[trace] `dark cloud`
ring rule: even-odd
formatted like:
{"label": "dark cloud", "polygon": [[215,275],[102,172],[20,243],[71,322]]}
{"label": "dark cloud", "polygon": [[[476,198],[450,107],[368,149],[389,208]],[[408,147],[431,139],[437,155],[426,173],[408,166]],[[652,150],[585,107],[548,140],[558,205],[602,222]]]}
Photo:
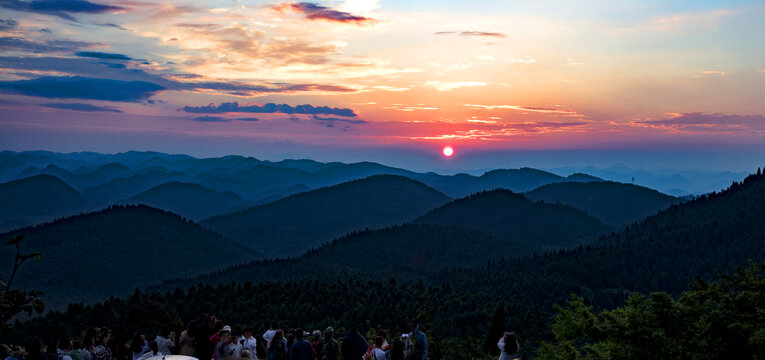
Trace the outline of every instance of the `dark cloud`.
{"label": "dark cloud", "polygon": [[672,113],[669,118],[654,120],[648,120],[635,123],[640,126],[663,129],[672,131],[696,133],[742,133],[765,132],[765,115],[734,115],[715,113],[705,113],[694,112],[690,113]]}
{"label": "dark cloud", "polygon": [[88,52],[82,51],[84,52],[78,52],[74,55],[81,57],[95,58],[113,60],[123,60],[127,61],[132,59],[126,55],[114,53],[92,52]]}
{"label": "dark cloud", "polygon": [[100,26],[116,28],[122,30],[127,30],[127,29],[119,25],[111,23],[105,23],[103,24],[99,24]]}
{"label": "dark cloud", "polygon": [[308,2],[301,2],[297,3],[278,4],[273,8],[279,11],[287,10],[287,9],[303,13],[306,19],[313,20],[323,20],[335,22],[361,24],[374,22],[374,19],[352,14],[345,12],[332,9],[328,7]]}
{"label": "dark cloud", "polygon": [[216,106],[212,104],[194,107],[190,106],[186,106],[180,110],[190,113],[216,114],[223,113],[272,113],[295,114],[312,114],[333,115],[349,117],[356,117],[357,115],[352,109],[344,108],[337,108],[325,106],[315,106],[308,104],[293,106],[282,104],[269,103],[262,105],[255,105],[241,106],[236,102],[227,102]]}
{"label": "dark cloud", "polygon": [[68,13],[89,13],[94,14],[121,10],[125,9],[117,6],[104,5],[82,0],[35,0],[31,1],[9,0],[0,0],[0,7],[18,11],[38,13],[46,14],[60,17],[67,20],[76,21],[76,19]]}
{"label": "dark cloud", "polygon": [[227,119],[222,117],[208,116],[200,116],[202,117],[197,117],[193,118],[193,120],[201,122],[225,122],[230,121]]}
{"label": "dark cloud", "polygon": [[54,76],[44,76],[36,79],[0,82],[0,92],[48,98],[65,98],[88,99],[133,102],[147,99],[156,93],[166,88],[164,86],[144,81],[131,81],[73,76],[58,77]]}
{"label": "dark cloud", "polygon": [[497,32],[473,31],[442,31],[434,33],[436,35],[445,35],[458,34],[462,36],[470,36],[491,37],[506,37],[506,34]]}
{"label": "dark cloud", "polygon": [[0,37],[0,49],[8,51],[21,51],[35,53],[45,53],[72,52],[84,48],[100,46],[102,44],[77,41],[66,40],[32,41],[27,40],[17,37]]}
{"label": "dark cloud", "polygon": [[12,19],[0,19],[0,31],[13,29],[14,28],[18,26],[18,22]]}
{"label": "dark cloud", "polygon": [[61,109],[72,110],[86,112],[111,112],[122,113],[123,111],[119,109],[112,107],[105,106],[105,107],[82,103],[50,103],[42,105],[46,107]]}
{"label": "dark cloud", "polygon": [[199,117],[193,118],[193,120],[203,122],[218,122],[239,121],[260,121],[260,119],[252,117],[242,118],[236,118],[230,119],[222,117],[212,116],[203,116]]}
{"label": "dark cloud", "polygon": [[364,120],[356,119],[337,118],[333,117],[321,117],[317,115],[312,115],[312,119],[316,121],[318,121],[322,123],[329,123],[340,122],[354,124],[368,124],[369,122]]}

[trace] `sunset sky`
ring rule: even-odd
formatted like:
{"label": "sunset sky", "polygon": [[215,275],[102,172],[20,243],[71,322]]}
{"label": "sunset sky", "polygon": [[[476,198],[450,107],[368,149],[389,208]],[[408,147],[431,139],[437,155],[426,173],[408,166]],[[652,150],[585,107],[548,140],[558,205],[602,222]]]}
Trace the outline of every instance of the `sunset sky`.
{"label": "sunset sky", "polygon": [[[344,161],[370,160],[423,169],[466,167],[481,154],[590,154],[577,165],[607,165],[620,159],[599,160],[591,154],[646,154],[660,158],[672,153],[701,158],[713,153],[718,167],[765,154],[765,5],[760,1],[433,1],[349,0],[306,2],[252,1],[35,1],[0,0],[0,150],[101,151],[152,150],[205,156],[235,153],[269,159],[294,157]],[[479,166],[507,165],[500,155],[489,156]],[[455,157],[434,163],[446,145],[454,147]],[[677,165],[688,160],[678,155]]]}

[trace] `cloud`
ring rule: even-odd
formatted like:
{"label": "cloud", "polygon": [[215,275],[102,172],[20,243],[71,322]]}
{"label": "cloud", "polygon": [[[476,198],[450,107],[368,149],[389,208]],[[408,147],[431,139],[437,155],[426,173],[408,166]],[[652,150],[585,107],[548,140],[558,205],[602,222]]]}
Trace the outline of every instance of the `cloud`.
{"label": "cloud", "polygon": [[83,42],[79,41],[63,40],[35,41],[31,41],[16,37],[0,37],[0,49],[7,51],[20,51],[34,53],[38,53],[72,52],[84,48],[103,46],[97,43]]}
{"label": "cloud", "polygon": [[89,13],[94,14],[124,10],[124,8],[116,6],[98,4],[82,0],[35,0],[31,1],[9,0],[0,0],[0,7],[17,11],[39,13],[57,16],[70,21],[75,21],[77,20],[68,13]]}
{"label": "cloud", "polygon": [[498,37],[503,38],[507,36],[506,34],[497,32],[477,31],[441,31],[433,33],[436,35],[447,35],[458,34],[462,36],[466,36],[473,37],[471,36],[486,37]]}
{"label": "cloud", "polygon": [[333,115],[349,117],[356,117],[357,115],[354,110],[346,108],[338,108],[323,106],[315,106],[308,104],[293,106],[282,104],[269,103],[262,105],[253,105],[241,106],[236,102],[221,103],[218,107],[211,103],[206,106],[199,106],[195,107],[189,106],[179,109],[189,113],[215,114],[226,113],[272,113],[295,114],[310,114]]}
{"label": "cloud", "polygon": [[49,98],[71,98],[130,102],[145,100],[166,87],[157,84],[144,81],[128,81],[77,76],[44,76],[35,79],[0,82],[0,92],[13,93],[22,95]]}
{"label": "cloud", "polygon": [[202,117],[197,117],[193,118],[193,120],[201,122],[226,122],[230,120],[222,117],[208,116],[200,116]]}
{"label": "cloud", "polygon": [[487,110],[504,109],[516,110],[520,111],[537,113],[558,114],[574,117],[582,117],[585,115],[579,114],[574,110],[572,110],[553,108],[533,107],[513,105],[490,105],[468,104],[464,104],[464,106],[474,109],[483,109]]}
{"label": "cloud", "polygon": [[96,58],[112,60],[123,60],[127,61],[132,59],[126,55],[113,53],[93,52],[78,52],[74,55],[81,57]]}
{"label": "cloud", "polygon": [[230,119],[222,117],[212,116],[200,116],[202,117],[197,117],[193,118],[193,120],[203,122],[226,122],[234,120],[235,121],[260,121],[260,119],[252,117],[242,118],[236,118]]}
{"label": "cloud", "polygon": [[725,72],[716,70],[707,70],[705,71],[700,71],[698,75],[697,73],[694,77],[699,78],[706,77],[710,77],[725,76]]}
{"label": "cloud", "polygon": [[297,3],[286,3],[275,5],[273,8],[281,13],[287,10],[303,13],[306,19],[311,20],[321,20],[344,23],[351,23],[360,25],[375,22],[374,19],[362,16],[356,15],[346,12],[332,9],[328,7],[308,2],[301,2]]}
{"label": "cloud", "polygon": [[312,119],[321,122],[341,122],[353,124],[369,124],[369,122],[364,120],[356,119],[337,118],[333,117],[321,117],[315,114],[311,116]]}
{"label": "cloud", "polygon": [[[267,94],[318,93],[348,93],[357,92],[357,89],[331,84],[249,83],[239,82],[205,81],[204,77],[187,74],[163,75],[156,75],[140,69],[126,69],[120,64],[101,62],[95,62],[87,58],[31,57],[0,57],[0,68],[19,70],[25,70],[40,74],[63,73],[88,77],[105,78],[127,81],[142,81],[159,85],[168,90],[191,92],[214,92],[236,96],[249,97]],[[0,39],[0,49],[4,48]]]}
{"label": "cloud", "polygon": [[633,122],[631,125],[665,130],[676,133],[704,133],[741,134],[765,133],[765,115],[733,115],[717,113],[707,113],[694,112],[690,113],[670,113],[668,118],[653,120],[648,120]]}
{"label": "cloud", "polygon": [[590,124],[587,122],[577,121],[571,122],[531,122],[504,124],[499,125],[486,123],[477,123],[473,122],[472,126],[477,126],[481,127],[464,130],[458,130],[451,133],[432,136],[428,136],[410,137],[414,140],[449,140],[453,139],[468,140],[501,140],[531,134],[538,134],[560,132],[564,131],[567,132],[582,130],[577,128]]}
{"label": "cloud", "polygon": [[97,106],[89,104],[81,103],[48,103],[43,105],[43,106],[51,108],[63,109],[70,110],[86,112],[111,112],[122,113],[123,111],[117,108],[106,106]]}
{"label": "cloud", "polygon": [[510,58],[505,60],[506,62],[513,63],[524,63],[528,64],[532,63],[536,63],[536,59],[533,57],[529,56],[525,56],[521,58]]}
{"label": "cloud", "polygon": [[18,22],[12,19],[0,19],[0,31],[10,30],[15,28],[18,26]]}
{"label": "cloud", "polygon": [[429,81],[427,81],[424,85],[434,87],[440,91],[450,91],[457,88],[463,87],[467,87],[484,86],[488,84],[481,82],[470,81],[454,82]]}

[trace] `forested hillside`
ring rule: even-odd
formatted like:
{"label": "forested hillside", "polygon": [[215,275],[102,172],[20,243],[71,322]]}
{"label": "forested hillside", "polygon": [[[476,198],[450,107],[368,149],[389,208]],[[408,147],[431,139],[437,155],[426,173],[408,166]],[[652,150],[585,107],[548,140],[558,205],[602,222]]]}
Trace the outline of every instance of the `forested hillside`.
{"label": "forested hillside", "polygon": [[350,232],[373,228],[380,228],[402,223],[408,221],[449,200],[449,198],[434,189],[414,180],[399,176],[384,175],[371,177],[334,186],[294,195],[284,199],[238,212],[215,217],[202,221],[202,225],[218,232],[232,240],[261,252],[270,258],[279,258],[297,255]]}
{"label": "forested hillside", "polygon": [[[256,258],[257,253],[222,238],[217,234],[185,220],[177,215],[144,206],[119,206],[93,213],[66,218],[34,227],[26,228],[0,235],[4,240],[21,233],[26,235],[22,251],[41,252],[43,257],[38,261],[27,262],[15,281],[19,287],[45,291],[44,299],[49,308],[56,308],[72,302],[95,302],[111,296],[129,294],[134,289],[170,279],[198,274]],[[10,246],[0,247],[0,259],[13,259]]]}
{"label": "forested hillside", "polygon": [[563,205],[532,201],[522,195],[502,189],[474,194],[446,204],[416,219],[414,223],[436,224],[456,226],[485,232],[532,246],[565,247],[589,243],[611,230],[611,228],[582,211]]}
{"label": "forested hillside", "polygon": [[76,214],[88,208],[88,204],[78,192],[60,179],[50,175],[36,175],[22,179],[0,184],[0,231],[7,231],[15,228],[52,220],[57,217]]}
{"label": "forested hillside", "polygon": [[545,202],[565,204],[584,211],[603,222],[614,227],[622,227],[641,220],[679,202],[679,199],[645,187],[607,181],[597,182],[565,182],[546,185],[524,194],[528,198]]}

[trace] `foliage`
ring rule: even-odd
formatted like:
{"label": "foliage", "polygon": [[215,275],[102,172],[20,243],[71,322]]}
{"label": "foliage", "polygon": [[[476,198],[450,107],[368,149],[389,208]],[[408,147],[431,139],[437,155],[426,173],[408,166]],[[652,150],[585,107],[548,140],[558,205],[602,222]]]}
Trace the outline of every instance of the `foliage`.
{"label": "foliage", "polygon": [[555,340],[541,346],[538,358],[542,360],[555,359],[720,359],[724,358],[741,359],[757,359],[765,355],[765,342],[762,335],[765,323],[765,265],[751,262],[747,269],[739,268],[734,276],[722,275],[720,280],[709,284],[699,280],[676,300],[664,292],[653,293],[646,297],[637,294],[630,297],[622,307],[596,314],[591,306],[585,305],[584,298],[573,295],[567,308],[557,307],[558,313],[552,326]]}
{"label": "foliage", "polygon": [[488,332],[484,344],[484,350],[488,353],[494,356],[499,355],[500,351],[497,345],[498,340],[503,337],[504,333],[507,329],[505,326],[505,317],[504,304],[500,304],[495,311],[488,329]]}
{"label": "foliage", "polygon": [[41,314],[44,309],[44,303],[40,297],[43,293],[36,290],[29,291],[21,289],[16,289],[12,290],[11,286],[19,268],[28,260],[32,259],[39,260],[41,255],[39,252],[25,254],[21,254],[20,245],[26,237],[22,234],[11,238],[5,245],[15,247],[16,253],[14,257],[12,274],[7,284],[0,275],[0,292],[3,296],[0,300],[0,327],[5,328],[10,328],[9,322],[19,313],[24,312],[30,315],[33,313]]}

